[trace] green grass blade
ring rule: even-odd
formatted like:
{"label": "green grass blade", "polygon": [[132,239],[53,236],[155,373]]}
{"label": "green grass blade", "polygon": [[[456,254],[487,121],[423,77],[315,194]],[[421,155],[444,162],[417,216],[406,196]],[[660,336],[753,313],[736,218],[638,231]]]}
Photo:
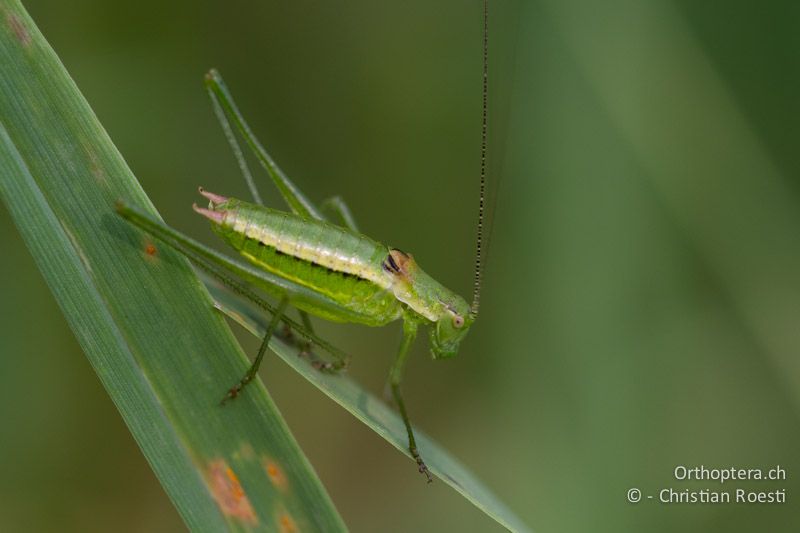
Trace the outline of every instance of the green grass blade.
{"label": "green grass blade", "polygon": [[[243,396],[222,409],[218,403],[227,388],[243,375],[248,363],[221,316],[213,311],[209,296],[183,258],[165,247],[153,248],[146,237],[115,215],[113,209],[116,198],[127,198],[155,216],[154,208],[50,47],[18,1],[0,0],[0,156],[0,194],[84,351],[172,501],[190,529],[202,531],[241,530],[344,530],[344,524],[262,385],[254,383]],[[59,354],[42,354],[42,365]]]}
{"label": "green grass blade", "polygon": [[[405,427],[399,415],[385,403],[366,391],[344,373],[330,374],[314,368],[307,358],[299,356],[297,348],[281,339],[273,337],[269,347],[303,377],[410,458]],[[520,532],[529,531],[525,524],[461,463],[416,427],[414,431],[419,450],[431,472],[452,487],[489,516],[511,531]],[[219,309],[256,336],[262,336],[266,330],[268,319],[260,309],[232,294],[214,280],[207,278],[207,286]]]}

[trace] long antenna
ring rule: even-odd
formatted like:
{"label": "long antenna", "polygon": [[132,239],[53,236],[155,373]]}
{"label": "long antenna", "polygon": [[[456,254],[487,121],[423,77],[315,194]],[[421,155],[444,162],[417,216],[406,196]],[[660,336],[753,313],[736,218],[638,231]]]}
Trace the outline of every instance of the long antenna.
{"label": "long antenna", "polygon": [[484,0],[483,5],[483,77],[482,112],[481,149],[480,184],[480,192],[477,233],[473,300],[471,306],[470,313],[473,318],[477,317],[480,303],[480,293],[482,277],[482,254],[483,228],[485,204],[486,174],[487,133],[488,125],[488,0]]}

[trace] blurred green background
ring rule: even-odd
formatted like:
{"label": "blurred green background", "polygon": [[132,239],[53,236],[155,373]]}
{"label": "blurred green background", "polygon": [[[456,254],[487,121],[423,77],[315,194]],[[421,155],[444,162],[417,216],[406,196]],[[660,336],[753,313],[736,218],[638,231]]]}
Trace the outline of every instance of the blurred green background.
{"label": "blurred green background", "polygon": [[[416,423],[467,464],[537,531],[799,531],[800,445],[800,149],[800,4],[792,1],[767,3],[615,0],[607,2],[545,0],[491,3],[491,180],[498,196],[480,320],[454,360],[433,363],[419,340],[405,380],[409,408]],[[202,74],[212,66],[220,69],[257,134],[290,176],[317,201],[337,193],[347,199],[365,233],[414,253],[428,272],[466,296],[470,290],[479,158],[481,6],[479,1],[401,2],[119,2],[31,0],[24,2],[166,220],[195,237],[214,243],[209,228],[190,211],[197,185],[242,198],[247,192],[202,89]],[[0,530],[175,531],[183,526],[78,347],[4,209],[0,207],[0,233],[5,250],[0,266],[0,418]],[[405,458],[273,357],[261,374],[352,531],[492,531],[500,528],[441,482],[427,486]],[[356,355],[349,371],[373,391],[381,391],[400,330],[318,324],[326,337]],[[656,495],[661,488],[787,490],[784,505],[673,505],[626,502],[631,486]],[[724,485],[675,481],[675,465],[719,467],[785,467],[788,480]],[[258,342],[242,334],[251,354]]]}

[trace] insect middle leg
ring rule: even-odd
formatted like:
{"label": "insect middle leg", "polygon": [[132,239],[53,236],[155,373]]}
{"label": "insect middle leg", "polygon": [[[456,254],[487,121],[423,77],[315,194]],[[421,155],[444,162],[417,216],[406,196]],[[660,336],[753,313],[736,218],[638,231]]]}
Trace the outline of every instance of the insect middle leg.
{"label": "insect middle leg", "polygon": [[400,412],[401,416],[406,428],[409,446],[409,451],[417,463],[419,468],[419,472],[425,474],[429,484],[433,480],[431,474],[418,451],[411,423],[406,410],[400,387],[409,350],[417,334],[418,325],[416,321],[412,319],[405,318],[403,324],[404,335],[401,345],[391,369],[389,381],[394,399]]}
{"label": "insect middle leg", "polygon": [[256,357],[247,372],[237,384],[230,389],[220,403],[223,404],[228,400],[237,397],[244,387],[255,378],[269,343],[277,327],[280,322],[288,304],[288,298],[284,296],[281,298],[269,324]]}
{"label": "insect middle leg", "polygon": [[[295,336],[294,332],[290,324],[284,320],[284,329],[283,333],[284,339],[294,345],[298,350],[298,356],[307,359],[314,368],[324,372],[335,373],[345,368],[348,363],[346,359],[335,356],[336,360],[332,362],[321,357],[313,352],[313,342],[309,337],[301,336]],[[314,328],[309,314],[303,310],[299,310],[301,321],[306,332],[314,334]]]}

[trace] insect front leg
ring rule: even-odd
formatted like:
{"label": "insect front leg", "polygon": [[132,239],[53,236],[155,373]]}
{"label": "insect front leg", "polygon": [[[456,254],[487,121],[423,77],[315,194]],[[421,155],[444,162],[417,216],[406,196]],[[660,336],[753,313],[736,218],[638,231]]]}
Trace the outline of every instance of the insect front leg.
{"label": "insect front leg", "polygon": [[397,405],[406,428],[409,446],[409,451],[417,463],[419,468],[419,472],[425,474],[429,484],[433,479],[430,472],[421,457],[417,448],[412,426],[406,410],[400,387],[409,350],[416,336],[418,327],[417,321],[412,318],[404,317],[403,327],[404,335],[398,352],[390,372],[389,381],[394,399]]}
{"label": "insect front leg", "polygon": [[256,357],[246,374],[243,377],[235,386],[230,389],[220,403],[223,404],[228,400],[237,397],[244,387],[255,378],[271,338],[280,322],[288,304],[288,297],[282,297],[268,326],[264,337]]}

